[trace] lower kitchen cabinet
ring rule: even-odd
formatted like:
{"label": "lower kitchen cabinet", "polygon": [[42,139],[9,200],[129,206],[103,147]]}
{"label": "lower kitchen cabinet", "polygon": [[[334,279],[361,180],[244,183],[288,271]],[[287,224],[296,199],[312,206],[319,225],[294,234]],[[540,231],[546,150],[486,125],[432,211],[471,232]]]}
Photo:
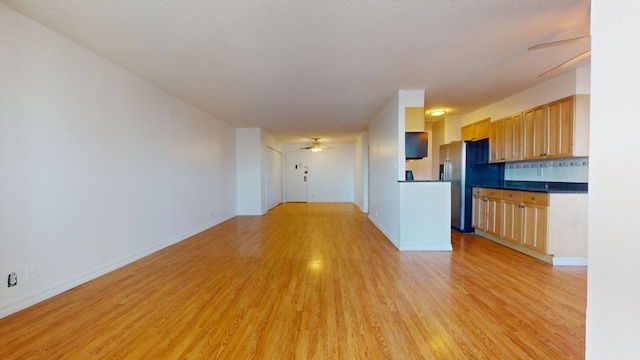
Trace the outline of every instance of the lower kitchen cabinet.
{"label": "lower kitchen cabinet", "polygon": [[547,250],[548,226],[547,222],[548,216],[548,206],[528,204],[524,203],[523,208],[522,235],[521,244],[536,251],[547,254]]}
{"label": "lower kitchen cabinet", "polygon": [[[475,229],[486,230],[486,203],[484,200],[484,194],[483,194],[475,188],[472,199],[472,227]],[[475,193],[478,192],[478,194]]]}
{"label": "lower kitchen cabinet", "polygon": [[503,225],[501,230],[500,237],[513,243],[520,244],[522,243],[522,225],[524,209],[524,206],[522,202],[522,192],[518,191],[505,191],[503,195],[502,206],[502,223]]}
{"label": "lower kitchen cabinet", "polygon": [[502,226],[502,210],[501,201],[502,191],[500,190],[491,189],[487,194],[486,223],[486,232],[495,235],[500,235]]}
{"label": "lower kitchen cabinet", "polygon": [[491,234],[499,235],[502,227],[502,211],[501,206],[502,190],[494,189],[483,189],[480,191],[473,191],[472,227],[476,228]]}
{"label": "lower kitchen cabinet", "polygon": [[583,259],[586,263],[587,221],[587,194],[583,193],[561,194],[555,194],[482,188],[473,188],[473,226],[478,234],[550,263],[564,259]]}

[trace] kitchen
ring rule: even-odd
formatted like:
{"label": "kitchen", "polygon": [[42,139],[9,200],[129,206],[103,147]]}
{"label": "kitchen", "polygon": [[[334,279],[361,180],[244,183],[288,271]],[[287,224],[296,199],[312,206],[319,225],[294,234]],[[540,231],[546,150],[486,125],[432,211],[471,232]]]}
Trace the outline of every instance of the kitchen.
{"label": "kitchen", "polygon": [[[442,180],[451,181],[451,228],[463,232],[471,232],[554,265],[587,265],[587,217],[589,113],[589,73],[579,69],[462,117],[444,118],[426,123],[424,131],[429,134],[429,155],[423,159],[406,161],[406,168],[416,181],[425,180],[433,181]],[[468,151],[469,159],[466,166],[461,166],[462,154]],[[415,131],[414,121],[408,120],[405,131]]]}

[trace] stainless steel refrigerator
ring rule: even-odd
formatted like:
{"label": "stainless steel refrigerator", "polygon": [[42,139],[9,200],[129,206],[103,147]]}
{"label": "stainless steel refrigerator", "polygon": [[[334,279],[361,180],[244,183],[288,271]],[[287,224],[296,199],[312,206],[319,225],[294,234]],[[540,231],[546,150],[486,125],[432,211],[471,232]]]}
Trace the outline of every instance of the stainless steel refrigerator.
{"label": "stainless steel refrigerator", "polygon": [[439,160],[440,168],[440,180],[451,181],[451,227],[462,232],[473,232],[471,225],[472,201],[472,186],[501,186],[504,181],[504,163],[488,164],[489,150],[488,138],[474,142],[468,141],[458,141],[440,146]]}

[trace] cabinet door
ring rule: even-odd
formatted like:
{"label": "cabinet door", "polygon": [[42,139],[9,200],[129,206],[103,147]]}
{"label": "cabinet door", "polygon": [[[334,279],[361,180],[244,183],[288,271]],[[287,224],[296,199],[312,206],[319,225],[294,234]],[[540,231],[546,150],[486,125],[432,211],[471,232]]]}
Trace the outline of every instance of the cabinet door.
{"label": "cabinet door", "polygon": [[480,121],[476,123],[476,140],[485,139],[490,137],[490,118],[486,118],[486,119]]}
{"label": "cabinet door", "polygon": [[501,120],[496,122],[496,135],[498,140],[497,143],[497,156],[500,161],[504,161],[506,159],[505,152],[505,133],[504,120]]}
{"label": "cabinet door", "polygon": [[500,236],[504,239],[518,244],[522,244],[522,229],[523,209],[524,205],[519,201],[514,201],[504,200],[502,203],[502,230]]}
{"label": "cabinet door", "polygon": [[543,105],[536,108],[528,110],[523,113],[524,123],[524,134],[523,139],[524,155],[524,159],[534,159],[546,156],[546,123],[545,125],[546,118]]}
{"label": "cabinet door", "polygon": [[547,224],[548,206],[529,204],[525,203],[523,209],[523,234],[522,245],[542,253],[546,253],[547,241]]}
{"label": "cabinet door", "polygon": [[505,137],[504,135],[505,143],[505,157],[507,161],[522,160],[522,114],[516,114],[505,119],[504,129]]}
{"label": "cabinet door", "polygon": [[503,120],[499,120],[497,121],[493,121],[489,126],[489,162],[500,162],[500,155],[499,151],[500,143],[502,143],[502,139],[498,135],[498,123]]}
{"label": "cabinet door", "polygon": [[489,198],[486,202],[487,210],[486,208],[487,225],[486,232],[498,236],[500,236],[502,225],[502,206],[501,204],[502,200]]}
{"label": "cabinet door", "polygon": [[464,126],[461,129],[461,138],[463,141],[468,140],[473,140],[473,128],[474,128],[473,124],[468,125]]}
{"label": "cabinet door", "polygon": [[548,147],[547,156],[571,156],[573,153],[573,139],[574,105],[574,96],[559,100],[548,105],[548,132],[547,136],[548,142]]}
{"label": "cabinet door", "polygon": [[472,227],[482,231],[486,231],[486,202],[484,198],[480,196],[473,196],[472,205],[473,203],[472,214]]}

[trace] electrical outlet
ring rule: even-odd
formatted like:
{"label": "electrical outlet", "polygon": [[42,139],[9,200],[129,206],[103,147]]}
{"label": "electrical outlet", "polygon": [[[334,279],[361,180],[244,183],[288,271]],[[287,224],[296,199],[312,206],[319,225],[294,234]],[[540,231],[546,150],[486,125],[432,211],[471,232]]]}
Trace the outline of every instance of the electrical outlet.
{"label": "electrical outlet", "polygon": [[26,273],[26,277],[25,275],[27,281],[31,281],[37,279],[38,277],[38,267],[35,265],[27,267],[25,273]]}
{"label": "electrical outlet", "polygon": [[17,285],[17,274],[14,272],[13,272],[8,275],[8,287],[12,287]]}
{"label": "electrical outlet", "polygon": [[543,168],[538,168],[537,171],[537,175],[539,176],[543,176],[544,174]]}

